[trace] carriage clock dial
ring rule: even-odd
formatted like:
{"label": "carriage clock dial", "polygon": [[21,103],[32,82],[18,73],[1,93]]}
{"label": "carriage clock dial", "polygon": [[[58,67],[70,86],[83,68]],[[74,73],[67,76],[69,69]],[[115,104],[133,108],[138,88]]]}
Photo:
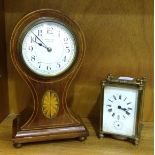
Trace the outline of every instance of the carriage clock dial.
{"label": "carriage clock dial", "polygon": [[[137,95],[138,95],[136,90],[131,89],[112,87],[108,87],[108,85],[105,89],[104,108],[106,109],[105,113],[105,117],[103,119],[103,127],[105,123],[105,131],[116,132],[119,134],[122,134],[130,136],[134,135],[134,130],[135,118],[136,112],[135,114],[136,108],[137,108],[135,103],[137,102]],[[111,124],[107,122],[110,121],[111,123]]]}
{"label": "carriage clock dial", "polygon": [[37,10],[26,15],[17,23],[13,31],[10,43],[10,50],[12,61],[16,69],[24,80],[29,88],[32,95],[32,101],[20,114],[13,122],[13,143],[16,147],[20,147],[24,143],[40,141],[53,140],[72,138],[77,138],[84,141],[88,135],[88,132],[85,126],[79,117],[71,111],[68,106],[70,101],[68,98],[69,88],[78,71],[79,70],[83,60],[85,51],[85,41],[84,36],[78,24],[63,13],[59,11],[48,9],[40,9],[42,10]]}
{"label": "carriage clock dial", "polygon": [[102,96],[101,107],[100,124],[100,128],[99,137],[104,137],[104,135],[111,135],[116,138],[121,139],[128,139],[133,140],[134,144],[138,144],[140,137],[141,125],[142,111],[141,109],[143,89],[145,80],[144,78],[138,79],[131,78],[127,77],[114,77],[110,74],[102,83]]}

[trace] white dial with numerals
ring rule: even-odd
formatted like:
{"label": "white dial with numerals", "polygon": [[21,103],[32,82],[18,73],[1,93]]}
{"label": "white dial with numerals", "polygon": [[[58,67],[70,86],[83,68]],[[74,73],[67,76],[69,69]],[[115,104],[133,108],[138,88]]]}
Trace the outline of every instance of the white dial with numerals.
{"label": "white dial with numerals", "polygon": [[136,118],[137,104],[136,106],[138,95],[138,91],[133,89],[128,88],[118,87],[107,86],[104,90],[104,98],[103,115],[104,113],[103,122],[103,128],[104,132],[112,133],[120,135],[130,136],[132,137],[135,133],[135,122]]}
{"label": "white dial with numerals", "polygon": [[21,50],[21,54],[24,61],[26,65],[30,70],[39,75],[47,77],[53,76],[57,76],[65,71],[71,66],[75,59],[77,53],[76,44],[75,38],[68,28],[64,25],[58,22],[51,20],[43,20],[42,22],[38,22],[31,24],[34,26],[29,27],[29,29],[22,37]]}

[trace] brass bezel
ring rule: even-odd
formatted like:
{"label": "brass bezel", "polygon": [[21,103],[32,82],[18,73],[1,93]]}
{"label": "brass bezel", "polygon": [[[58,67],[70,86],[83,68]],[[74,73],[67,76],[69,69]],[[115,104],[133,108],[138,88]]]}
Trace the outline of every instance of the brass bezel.
{"label": "brass bezel", "polygon": [[[142,125],[142,121],[143,101],[144,85],[145,86],[146,79],[142,77],[143,78],[135,78],[128,80],[122,78],[121,80],[119,77],[115,77],[111,75],[113,74],[109,74],[106,79],[101,82],[101,93],[100,116],[100,122],[99,137],[101,138],[105,136],[103,135],[110,135],[114,137],[114,138],[121,139],[133,140],[131,141],[135,143],[133,144],[138,144],[140,139]],[[136,121],[135,128],[135,135],[131,137],[132,136],[128,136],[111,133],[110,132],[108,133],[104,131],[102,127],[103,123],[104,112],[103,108],[104,104],[104,90],[106,86],[112,86],[121,88],[125,88],[136,89],[138,92],[137,105],[136,118],[135,123]]]}
{"label": "brass bezel", "polygon": [[[22,31],[19,37],[18,42],[18,48],[17,46],[18,50],[19,56],[21,59],[21,64],[22,62],[24,66],[35,75],[46,78],[55,77],[59,76],[64,73],[68,71],[74,64],[76,60],[76,58],[78,54],[78,45],[76,37],[70,26],[65,23],[60,20],[62,19],[57,19],[53,17],[43,16],[45,17],[40,17],[34,20],[27,24],[23,30]],[[51,22],[56,23],[63,26],[71,33],[72,37],[72,38],[74,41],[75,50],[75,54],[73,59],[70,65],[65,69],[55,75],[51,75],[50,73],[50,75],[40,74],[38,73],[34,70],[33,70],[26,64],[22,54],[22,44],[24,39],[26,35],[31,29],[39,24],[43,23],[46,22]]]}

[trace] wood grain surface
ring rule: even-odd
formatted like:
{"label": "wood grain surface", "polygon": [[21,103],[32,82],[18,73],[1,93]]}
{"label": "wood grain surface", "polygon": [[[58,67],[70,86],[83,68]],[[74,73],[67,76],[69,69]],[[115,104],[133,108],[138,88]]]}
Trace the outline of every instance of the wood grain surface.
{"label": "wood grain surface", "polygon": [[0,100],[1,98],[0,103],[0,122],[7,116],[9,112],[8,97],[8,92],[7,75],[7,65],[6,52],[5,35],[5,23],[4,8],[3,1],[0,1]]}
{"label": "wood grain surface", "polygon": [[0,154],[3,155],[52,155],[80,155],[132,155],[153,155],[153,148],[154,150],[153,139],[154,135],[153,134],[153,123],[144,123],[144,126],[142,132],[142,137],[140,142],[138,146],[132,145],[134,144],[127,142],[129,141],[122,141],[110,138],[99,139],[96,137],[96,133],[94,129],[94,126],[96,126],[96,122],[95,124],[86,119],[82,118],[87,127],[89,131],[90,135],[84,142],[80,142],[75,139],[70,140],[52,141],[46,142],[32,143],[23,145],[23,147],[19,149],[17,149],[12,146],[11,135],[12,133],[11,128],[13,116],[9,116],[4,122],[0,124]]}
{"label": "wood grain surface", "polygon": [[82,1],[84,0],[52,0],[14,0],[16,1],[9,0],[5,0],[6,35],[7,51],[8,57],[8,75],[9,93],[10,113],[19,113],[25,106],[25,105],[30,103],[31,99],[31,95],[25,83],[21,79],[15,70],[11,62],[9,51],[9,42],[11,35],[13,29],[18,20],[28,13],[37,9],[44,8],[49,8],[63,11],[67,15],[79,24],[85,35],[87,47],[86,53],[81,71],[78,74],[70,90],[70,94],[69,98],[72,102],[71,106],[74,111],[83,117],[98,117],[99,111],[100,81],[109,73],[118,76],[126,76],[139,77],[144,76],[147,78],[147,82],[144,100],[143,119],[145,121],[153,121],[153,47],[153,0],[128,0],[124,1],[120,0],[114,0],[110,1],[106,0],[100,0],[96,1],[90,0]]}

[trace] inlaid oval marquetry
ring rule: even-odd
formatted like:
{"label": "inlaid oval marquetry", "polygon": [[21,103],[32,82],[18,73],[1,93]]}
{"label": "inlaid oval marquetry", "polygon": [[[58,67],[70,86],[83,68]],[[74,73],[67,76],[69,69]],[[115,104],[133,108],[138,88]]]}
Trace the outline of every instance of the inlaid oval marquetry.
{"label": "inlaid oval marquetry", "polygon": [[58,113],[59,109],[59,98],[56,92],[52,91],[53,90],[50,90],[46,91],[43,97],[42,102],[42,111],[45,117],[50,119],[55,117]]}

